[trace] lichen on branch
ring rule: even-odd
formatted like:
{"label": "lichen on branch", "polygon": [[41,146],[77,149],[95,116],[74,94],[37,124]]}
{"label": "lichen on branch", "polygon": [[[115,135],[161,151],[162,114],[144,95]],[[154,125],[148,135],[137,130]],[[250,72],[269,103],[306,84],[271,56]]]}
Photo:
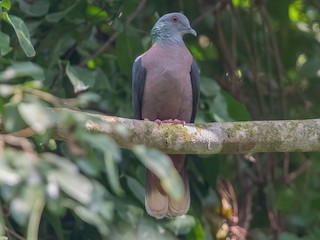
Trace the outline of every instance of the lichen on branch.
{"label": "lichen on branch", "polygon": [[[320,119],[300,120],[262,121],[232,122],[189,124],[184,125],[167,123],[160,124],[149,121],[143,121],[111,116],[81,112],[65,109],[52,109],[58,116],[66,112],[75,116],[88,131],[106,134],[113,138],[122,148],[131,148],[136,145],[144,145],[155,148],[168,153],[203,154],[240,154],[254,152],[301,152],[320,151]],[[56,131],[52,138],[63,140],[68,139],[69,134],[63,122],[58,122]]]}

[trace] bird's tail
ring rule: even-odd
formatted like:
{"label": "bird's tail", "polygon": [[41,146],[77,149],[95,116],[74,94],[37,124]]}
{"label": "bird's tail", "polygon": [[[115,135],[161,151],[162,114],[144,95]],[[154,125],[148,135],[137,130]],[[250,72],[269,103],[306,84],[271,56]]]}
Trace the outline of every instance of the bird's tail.
{"label": "bird's tail", "polygon": [[176,155],[169,155],[177,171],[180,175],[183,181],[184,185],[184,195],[181,200],[177,201],[169,197],[165,192],[161,186],[160,181],[157,176],[147,169],[146,177],[146,187],[145,204],[148,214],[157,218],[170,217],[179,216],[184,214],[188,212],[190,204],[190,195],[189,184],[186,166],[185,161],[185,155]]}

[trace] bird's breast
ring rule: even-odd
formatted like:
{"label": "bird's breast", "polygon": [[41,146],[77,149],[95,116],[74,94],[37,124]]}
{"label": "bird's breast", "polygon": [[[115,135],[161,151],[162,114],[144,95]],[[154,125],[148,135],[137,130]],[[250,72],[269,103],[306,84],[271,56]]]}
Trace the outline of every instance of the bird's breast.
{"label": "bird's breast", "polygon": [[181,80],[187,81],[190,73],[192,61],[192,56],[188,50],[185,46],[170,46],[164,47],[160,45],[155,45],[145,53],[143,57],[143,65],[147,72],[147,77],[153,81],[182,81]]}
{"label": "bird's breast", "polygon": [[190,75],[192,57],[187,49],[179,46],[179,47],[172,49],[166,49],[155,47],[152,48],[143,55],[142,63],[146,70],[146,78],[143,97],[142,114],[145,118],[152,120],[157,118],[162,120],[164,119],[175,118],[187,121],[190,121],[192,106],[192,89]]}

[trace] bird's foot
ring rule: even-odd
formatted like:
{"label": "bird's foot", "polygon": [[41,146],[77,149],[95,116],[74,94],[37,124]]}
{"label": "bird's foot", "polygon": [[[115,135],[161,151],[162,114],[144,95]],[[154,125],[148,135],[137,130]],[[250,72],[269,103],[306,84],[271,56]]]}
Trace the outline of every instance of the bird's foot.
{"label": "bird's foot", "polygon": [[180,124],[184,126],[185,126],[186,122],[182,120],[176,119],[174,119],[173,122],[175,124]]}
{"label": "bird's foot", "polygon": [[175,120],[171,119],[169,119],[163,120],[157,119],[154,121],[160,125],[162,123],[169,123],[176,124],[180,124],[184,126],[185,126],[186,122],[178,119],[173,119]]}

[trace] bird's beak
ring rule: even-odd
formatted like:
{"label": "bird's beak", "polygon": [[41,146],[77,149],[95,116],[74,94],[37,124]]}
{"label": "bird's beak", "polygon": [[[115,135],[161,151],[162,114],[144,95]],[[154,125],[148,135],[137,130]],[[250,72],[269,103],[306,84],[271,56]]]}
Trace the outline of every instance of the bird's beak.
{"label": "bird's beak", "polygon": [[197,36],[197,32],[192,28],[190,27],[187,29],[188,33],[189,33],[195,36]]}

